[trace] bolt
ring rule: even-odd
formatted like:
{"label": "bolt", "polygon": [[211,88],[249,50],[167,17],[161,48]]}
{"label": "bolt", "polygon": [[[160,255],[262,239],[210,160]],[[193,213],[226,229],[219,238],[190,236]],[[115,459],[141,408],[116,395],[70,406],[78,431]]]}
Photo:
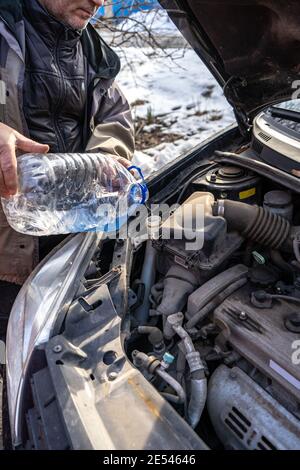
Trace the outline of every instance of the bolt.
{"label": "bolt", "polygon": [[235,379],[237,378],[237,373],[235,371],[231,370],[229,374],[230,378],[234,380]]}
{"label": "bolt", "polygon": [[241,321],[247,320],[248,316],[247,316],[246,312],[242,311],[239,316],[240,320],[243,320]]}
{"label": "bolt", "polygon": [[300,314],[298,313],[294,313],[289,316],[289,319],[292,325],[296,327],[300,327]]}
{"label": "bolt", "polygon": [[108,377],[109,380],[112,381],[113,381],[117,378],[118,374],[117,372],[113,371],[111,372],[109,372]]}
{"label": "bolt", "polygon": [[54,353],[58,353],[62,352],[62,348],[63,349],[61,345],[56,345],[55,347],[54,345],[53,351]]}
{"label": "bolt", "polygon": [[285,325],[288,330],[294,333],[299,333],[300,331],[300,315],[297,311],[296,313],[293,313],[287,316],[285,320]]}
{"label": "bolt", "polygon": [[213,173],[210,177],[210,181],[213,182],[214,182],[218,179],[217,178],[216,174]]}

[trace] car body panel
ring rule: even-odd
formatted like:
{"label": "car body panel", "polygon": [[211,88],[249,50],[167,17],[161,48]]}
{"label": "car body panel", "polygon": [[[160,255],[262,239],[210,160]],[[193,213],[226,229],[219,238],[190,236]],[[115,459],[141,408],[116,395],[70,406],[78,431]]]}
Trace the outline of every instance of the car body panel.
{"label": "car body panel", "polygon": [[[114,307],[107,285],[103,284],[98,290],[97,295],[103,303],[87,314],[79,303],[74,303],[70,310],[67,320],[65,333],[50,340],[46,348],[47,362],[59,406],[70,444],[73,449],[100,449],[104,450],[125,449],[140,449],[147,450],[162,449],[185,450],[206,449],[207,447],[197,435],[145,378],[127,359],[123,350],[121,330],[121,320]],[[114,352],[116,359],[110,364],[108,358],[113,356]]]}

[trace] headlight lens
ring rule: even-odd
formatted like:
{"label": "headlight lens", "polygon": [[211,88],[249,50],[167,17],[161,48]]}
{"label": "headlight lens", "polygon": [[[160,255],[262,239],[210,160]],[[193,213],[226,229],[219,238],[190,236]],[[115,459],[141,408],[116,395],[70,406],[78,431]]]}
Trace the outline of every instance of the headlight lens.
{"label": "headlight lens", "polygon": [[[94,251],[92,247],[96,247],[101,237],[100,233],[83,233],[75,236],[39,265],[23,286],[15,302],[11,312],[8,326],[6,348],[7,372],[8,400],[12,438],[14,446],[21,444],[21,433],[20,429],[21,419],[21,405],[24,382],[30,359],[34,348],[48,341],[53,327],[62,306],[71,301],[74,294],[73,290],[74,282],[79,275],[83,275],[86,268]],[[91,251],[91,257],[87,256]]]}

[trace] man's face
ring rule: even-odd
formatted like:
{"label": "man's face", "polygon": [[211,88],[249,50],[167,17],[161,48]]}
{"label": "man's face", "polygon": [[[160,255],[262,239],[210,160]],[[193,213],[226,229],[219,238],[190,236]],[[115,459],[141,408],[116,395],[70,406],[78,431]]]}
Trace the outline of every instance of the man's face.
{"label": "man's face", "polygon": [[93,16],[96,12],[98,8],[104,4],[104,0],[38,0],[49,12],[53,16],[59,20],[62,21],[69,26],[74,29],[84,29]]}

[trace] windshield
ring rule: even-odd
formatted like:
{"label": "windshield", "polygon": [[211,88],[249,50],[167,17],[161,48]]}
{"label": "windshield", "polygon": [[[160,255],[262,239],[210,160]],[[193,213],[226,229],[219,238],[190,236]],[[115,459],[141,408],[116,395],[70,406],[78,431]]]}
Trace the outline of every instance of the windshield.
{"label": "windshield", "polygon": [[293,132],[297,138],[300,133],[300,100],[292,100],[290,101],[284,102],[268,108],[267,113],[281,128],[286,130],[288,129]]}
{"label": "windshield", "polygon": [[298,100],[293,100],[281,103],[276,105],[276,108],[284,109],[294,111],[300,113],[300,98],[299,100],[297,99]]}

